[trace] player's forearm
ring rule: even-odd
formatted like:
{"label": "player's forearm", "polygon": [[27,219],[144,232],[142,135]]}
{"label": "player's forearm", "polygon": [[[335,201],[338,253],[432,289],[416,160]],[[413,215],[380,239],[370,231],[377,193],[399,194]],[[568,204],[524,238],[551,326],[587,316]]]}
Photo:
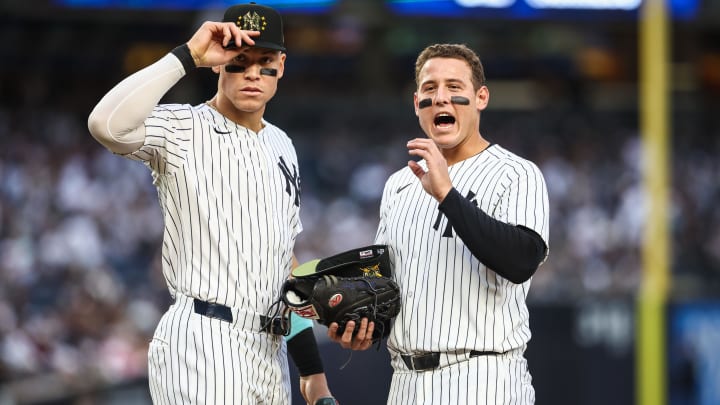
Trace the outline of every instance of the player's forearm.
{"label": "player's forearm", "polygon": [[291,312],[290,317],[291,330],[286,338],[288,351],[296,366],[300,376],[307,376],[324,372],[321,357],[320,359],[319,351],[312,327],[312,321],[308,319],[299,317],[297,314]]}
{"label": "player's forearm", "polygon": [[96,140],[115,153],[124,154],[136,151],[144,144],[145,130],[143,123],[163,96],[185,75],[185,69],[179,59],[174,54],[169,54],[158,61],[126,78],[107,93],[96,106],[88,118],[88,127],[91,133]]}
{"label": "player's forearm", "polygon": [[296,313],[291,313],[291,328],[290,332],[286,337],[288,352],[296,366],[300,377],[301,391],[303,396],[308,403],[315,404],[322,398],[327,399],[321,403],[336,404],[330,392],[320,356],[318,346],[314,334],[311,320],[299,317]]}
{"label": "player's forearm", "polygon": [[488,215],[460,194],[454,187],[440,205],[439,209],[443,212],[458,235],[474,256],[489,268],[510,281],[518,284],[528,280],[534,273],[546,255],[546,245],[538,234],[527,228],[511,225],[495,219]]}
{"label": "player's forearm", "polygon": [[330,391],[327,381],[326,375],[322,373],[302,377],[300,378],[301,390],[303,396],[307,403],[317,405],[337,405],[337,403]]}

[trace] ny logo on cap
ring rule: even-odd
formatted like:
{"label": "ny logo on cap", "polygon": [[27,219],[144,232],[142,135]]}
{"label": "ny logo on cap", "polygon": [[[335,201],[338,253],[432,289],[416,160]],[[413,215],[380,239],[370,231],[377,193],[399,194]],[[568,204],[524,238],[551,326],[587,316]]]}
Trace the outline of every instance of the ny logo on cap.
{"label": "ny logo on cap", "polygon": [[248,11],[245,15],[239,16],[236,22],[237,26],[244,30],[264,31],[267,25],[266,17],[260,15],[255,11]]}

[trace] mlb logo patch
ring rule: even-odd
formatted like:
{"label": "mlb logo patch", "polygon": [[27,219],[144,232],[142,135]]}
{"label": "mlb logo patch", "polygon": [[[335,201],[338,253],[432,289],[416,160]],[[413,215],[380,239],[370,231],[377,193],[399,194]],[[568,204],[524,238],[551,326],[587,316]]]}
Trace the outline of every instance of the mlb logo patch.
{"label": "mlb logo patch", "polygon": [[362,251],[359,252],[359,257],[362,259],[368,258],[373,256],[373,252],[370,248],[370,250],[366,250]]}

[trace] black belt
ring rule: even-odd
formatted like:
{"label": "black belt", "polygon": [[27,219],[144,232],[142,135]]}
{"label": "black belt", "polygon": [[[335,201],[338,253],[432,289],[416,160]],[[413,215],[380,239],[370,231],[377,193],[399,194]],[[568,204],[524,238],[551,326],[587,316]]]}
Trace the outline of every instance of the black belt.
{"label": "black belt", "polygon": [[[208,302],[193,298],[194,312],[201,315],[225,321],[231,323],[233,322],[233,315],[230,307],[220,304]],[[272,322],[268,322],[269,318],[263,315],[259,315],[259,320],[261,327],[261,331],[277,335],[282,335],[284,331],[281,326],[281,318],[278,317],[272,318]]]}
{"label": "black belt", "polygon": [[[401,357],[408,369],[418,371],[433,369],[438,367],[440,363],[440,352],[430,352],[424,354],[415,356],[409,355],[401,355]],[[471,350],[469,356],[469,357],[473,357],[491,355],[498,355],[502,353],[491,351],[481,351]]]}

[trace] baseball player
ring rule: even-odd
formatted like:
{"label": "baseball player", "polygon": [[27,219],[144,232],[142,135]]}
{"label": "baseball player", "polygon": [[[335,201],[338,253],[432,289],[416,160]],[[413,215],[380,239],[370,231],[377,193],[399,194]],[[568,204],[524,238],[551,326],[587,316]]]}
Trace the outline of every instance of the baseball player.
{"label": "baseball player", "polygon": [[[485,139],[479,131],[481,113],[488,105],[489,95],[481,62],[475,53],[464,45],[435,44],[422,51],[416,61],[414,105],[420,125],[427,137],[410,140],[407,144],[409,155],[420,158],[392,175],[385,186],[380,209],[380,220],[375,242],[388,245],[395,278],[402,293],[402,308],[394,323],[388,342],[394,373],[387,404],[534,404],[534,392],[524,353],[531,335],[526,300],[532,276],[548,254],[548,196],[543,176],[536,165]],[[359,325],[349,324],[343,335],[337,335],[337,324],[331,324],[327,335],[347,348],[362,350],[370,346],[373,326],[364,318]]]}
{"label": "baseball player", "polygon": [[[295,239],[302,228],[299,215],[299,184],[298,161],[293,144],[285,132],[263,119],[267,103],[274,95],[284,72],[286,58],[281,17],[274,9],[252,3],[228,7],[221,22],[205,22],[188,41],[154,63],[123,80],[102,98],[90,115],[88,123],[91,134],[111,152],[142,162],[151,170],[165,222],[162,256],[163,273],[174,302],[161,319],[149,347],[149,380],[151,397],[156,404],[289,404],[291,387],[286,354],[289,350],[299,370],[301,392],[308,403],[334,404],[322,366],[310,322],[294,321],[286,339],[271,317],[266,317],[295,261],[293,250]],[[217,92],[212,99],[199,105],[157,103],[182,77],[199,67],[210,67],[218,76]]]}

